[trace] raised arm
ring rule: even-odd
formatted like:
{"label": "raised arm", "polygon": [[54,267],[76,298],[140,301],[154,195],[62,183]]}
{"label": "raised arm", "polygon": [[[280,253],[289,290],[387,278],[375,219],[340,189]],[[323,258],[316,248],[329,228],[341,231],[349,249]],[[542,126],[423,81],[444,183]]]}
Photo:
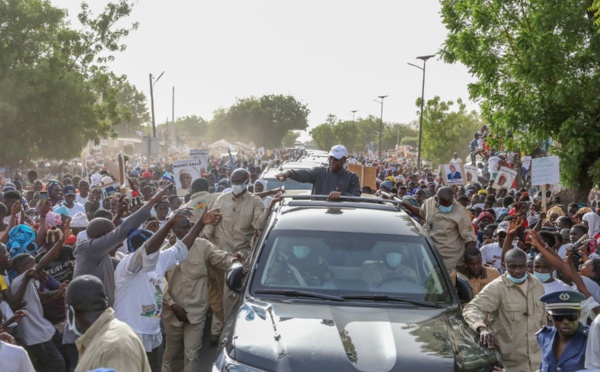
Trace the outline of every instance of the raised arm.
{"label": "raised arm", "polygon": [[513,248],[513,243],[514,239],[517,235],[519,229],[523,226],[524,223],[519,216],[511,221],[507,230],[507,235],[502,248],[501,262],[504,262],[504,256],[509,250]]}
{"label": "raised arm", "polygon": [[46,268],[51,261],[55,260],[59,256],[64,245],[65,240],[71,235],[70,220],[67,220],[64,225],[63,230],[63,235],[55,244],[39,261],[36,266],[36,270],[40,271]]}
{"label": "raised arm", "polygon": [[46,216],[50,212],[52,207],[50,203],[46,202],[41,208],[40,212],[40,216],[39,225],[36,235],[35,244],[39,247],[43,245],[45,241],[47,230]]}
{"label": "raised arm", "polygon": [[12,228],[16,226],[17,217],[21,212],[22,208],[22,204],[21,201],[17,201],[12,205],[11,210],[11,216],[7,229],[6,229],[4,234],[0,240],[1,243],[7,243],[9,239],[9,233],[12,229]]}

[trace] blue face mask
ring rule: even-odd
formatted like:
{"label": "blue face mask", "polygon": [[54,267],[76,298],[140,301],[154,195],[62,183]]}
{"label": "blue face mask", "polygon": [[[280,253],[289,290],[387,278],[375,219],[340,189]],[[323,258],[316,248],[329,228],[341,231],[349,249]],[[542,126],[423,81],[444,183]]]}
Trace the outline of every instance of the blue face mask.
{"label": "blue face mask", "polygon": [[551,273],[544,273],[534,272],[533,276],[539,280],[544,283],[550,280],[551,278]]}
{"label": "blue face mask", "polygon": [[294,246],[293,249],[293,253],[296,258],[300,259],[304,259],[309,253],[309,248],[305,246]]}
{"label": "blue face mask", "polygon": [[453,209],[453,205],[451,205],[447,207],[440,205],[439,206],[439,210],[443,213],[450,213],[452,210]]}
{"label": "blue face mask", "polygon": [[527,279],[528,273],[524,273],[526,274],[521,278],[515,278],[512,276],[507,272],[507,278],[512,281],[512,282],[516,284],[520,284],[524,282]]}
{"label": "blue face mask", "polygon": [[386,261],[389,266],[393,268],[395,268],[399,266],[401,262],[402,256],[402,254],[398,253],[388,253],[386,256]]}

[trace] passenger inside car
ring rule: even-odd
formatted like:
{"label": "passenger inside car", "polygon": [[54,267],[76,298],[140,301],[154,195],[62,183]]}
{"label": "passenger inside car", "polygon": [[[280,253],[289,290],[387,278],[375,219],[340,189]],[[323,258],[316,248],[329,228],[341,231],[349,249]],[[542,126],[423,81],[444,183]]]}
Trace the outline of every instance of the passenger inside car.
{"label": "passenger inside car", "polygon": [[408,261],[409,255],[405,248],[398,247],[397,243],[392,243],[378,242],[372,250],[378,256],[382,256],[383,259],[372,261],[366,261],[363,265],[363,273],[362,277],[371,287],[379,287],[386,282],[404,280],[411,281],[418,284],[418,279],[416,271],[410,267]]}
{"label": "passenger inside car", "polygon": [[313,252],[310,247],[303,245],[295,245],[277,255],[273,263],[265,284],[272,285],[284,285],[308,287],[316,286],[320,286],[333,279],[333,273],[325,259]]}

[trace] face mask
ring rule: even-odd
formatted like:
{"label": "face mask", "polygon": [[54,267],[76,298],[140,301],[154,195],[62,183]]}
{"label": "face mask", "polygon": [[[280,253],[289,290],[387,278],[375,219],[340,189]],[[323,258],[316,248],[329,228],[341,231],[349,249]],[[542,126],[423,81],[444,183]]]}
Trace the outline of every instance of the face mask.
{"label": "face mask", "polygon": [[293,249],[293,253],[296,258],[300,259],[304,259],[309,253],[309,248],[305,246],[294,246]]}
{"label": "face mask", "polygon": [[512,276],[507,272],[507,278],[512,281],[512,282],[516,284],[520,284],[524,282],[526,279],[528,275],[528,273],[526,273],[523,277],[519,279]]}
{"label": "face mask", "polygon": [[544,273],[534,272],[533,276],[539,280],[544,283],[550,280],[551,278],[551,273]]}
{"label": "face mask", "polygon": [[232,185],[232,190],[235,195],[239,195],[243,193],[246,189],[248,184],[249,183],[245,182],[241,185]]}
{"label": "face mask", "polygon": [[388,253],[386,256],[386,261],[389,266],[395,268],[399,266],[401,262],[402,256],[402,254],[398,253]]}
{"label": "face mask", "polygon": [[447,207],[440,205],[439,206],[439,210],[443,213],[450,213],[452,210],[453,209],[453,205],[451,205]]}
{"label": "face mask", "polygon": [[70,305],[69,305],[66,316],[69,328],[78,336],[82,336],[82,333],[77,327],[75,319],[75,312],[72,306]]}

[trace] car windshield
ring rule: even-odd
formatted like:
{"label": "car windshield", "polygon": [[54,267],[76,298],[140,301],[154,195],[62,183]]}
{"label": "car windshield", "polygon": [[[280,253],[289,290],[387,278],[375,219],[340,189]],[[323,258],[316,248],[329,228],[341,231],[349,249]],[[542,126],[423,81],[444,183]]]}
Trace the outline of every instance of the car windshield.
{"label": "car windshield", "polygon": [[448,304],[452,303],[449,287],[425,238],[363,233],[339,233],[324,231],[274,231],[268,236],[265,247],[258,259],[258,264],[250,289],[252,293],[272,293],[276,290],[292,290],[347,297],[362,295],[366,298],[371,295],[400,297],[440,304]]}
{"label": "car windshield", "polygon": [[286,181],[282,182],[277,179],[278,178],[272,177],[274,178],[264,178],[267,182],[267,187],[269,190],[278,188],[284,186],[286,190],[312,190],[313,185],[310,183],[301,183],[288,178]]}

